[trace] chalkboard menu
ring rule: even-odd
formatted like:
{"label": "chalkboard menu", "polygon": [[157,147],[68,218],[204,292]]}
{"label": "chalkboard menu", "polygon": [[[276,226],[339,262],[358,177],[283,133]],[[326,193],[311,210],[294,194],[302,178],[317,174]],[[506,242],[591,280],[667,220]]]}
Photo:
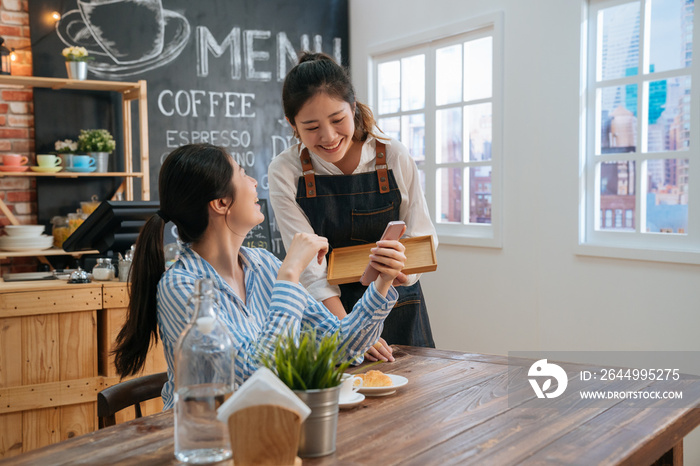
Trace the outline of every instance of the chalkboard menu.
{"label": "chalkboard menu", "polygon": [[[149,149],[152,199],[157,199],[157,174],[166,155],[179,145],[204,142],[223,146],[246,171],[257,179],[260,199],[268,198],[267,168],[273,157],[296,142],[283,114],[281,99],[282,81],[302,50],[324,51],[346,66],[348,55],[348,0],[31,0],[29,7],[34,76],[65,77],[66,71],[61,51],[66,46],[84,46],[93,58],[88,64],[88,79],[127,81],[146,80],[148,84]],[[58,105],[53,92],[39,92],[35,94],[36,133],[36,152],[52,150],[55,139],[75,138],[87,122],[74,119]],[[102,108],[88,115],[95,127],[104,127],[120,135],[120,118]],[[278,255],[283,255],[283,246],[270,208],[266,229],[270,228],[268,248]],[[62,15],[54,25],[46,20],[54,10]],[[71,95],[70,99],[88,99],[92,97]],[[38,203],[42,211],[41,194]]]}

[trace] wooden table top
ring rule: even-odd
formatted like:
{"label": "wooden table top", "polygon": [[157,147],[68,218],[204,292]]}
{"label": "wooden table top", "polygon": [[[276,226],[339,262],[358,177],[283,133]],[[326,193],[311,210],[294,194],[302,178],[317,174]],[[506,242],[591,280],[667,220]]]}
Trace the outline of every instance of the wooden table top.
{"label": "wooden table top", "polygon": [[[538,399],[527,381],[527,372],[533,361],[487,355],[395,346],[396,363],[378,366],[382,371],[404,376],[410,381],[393,395],[382,397],[368,397],[356,408],[340,411],[336,453],[325,457],[302,460],[305,465],[370,464],[374,465],[409,464],[474,464],[485,465],[548,464],[555,465],[650,464],[675,446],[700,423],[700,383],[680,380],[674,388],[683,390],[684,406],[670,405],[668,400],[644,400],[643,404],[628,400],[598,400],[584,403],[575,387],[583,383],[569,375],[569,387],[552,408],[544,407],[549,400]],[[173,455],[173,419],[172,410],[81,436],[0,462],[14,465],[145,464],[178,464]],[[646,381],[635,385],[637,391],[668,390],[672,385]],[[520,375],[519,395],[514,397],[512,381],[513,374]]]}

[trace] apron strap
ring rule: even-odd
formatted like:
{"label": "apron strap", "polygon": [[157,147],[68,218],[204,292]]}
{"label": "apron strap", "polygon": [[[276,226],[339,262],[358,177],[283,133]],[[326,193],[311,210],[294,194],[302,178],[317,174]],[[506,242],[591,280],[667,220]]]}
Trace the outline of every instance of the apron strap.
{"label": "apron strap", "polygon": [[387,193],[390,191],[388,177],[386,157],[386,148],[385,144],[377,140],[376,143],[376,151],[375,166],[378,178],[379,186],[380,193]]}
{"label": "apron strap", "polygon": [[300,160],[302,165],[303,176],[306,189],[306,194],[307,198],[312,198],[316,197],[315,176],[310,156],[307,148],[304,148],[301,152],[300,156]]}
{"label": "apron strap", "polygon": [[[386,160],[386,145],[378,140],[376,142],[376,150],[375,167],[378,179],[380,193],[386,193],[390,192],[388,177],[388,166]],[[316,197],[316,193],[315,176],[310,156],[306,147],[300,152],[300,159],[302,167],[302,173],[306,190],[306,198],[312,198]]]}

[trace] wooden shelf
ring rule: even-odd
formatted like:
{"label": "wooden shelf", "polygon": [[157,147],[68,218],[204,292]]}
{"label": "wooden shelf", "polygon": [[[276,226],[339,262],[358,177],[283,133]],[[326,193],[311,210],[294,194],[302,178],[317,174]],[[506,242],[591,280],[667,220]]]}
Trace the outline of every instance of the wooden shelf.
{"label": "wooden shelf", "polygon": [[65,78],[61,78],[14,76],[0,75],[0,85],[18,88],[48,88],[56,90],[90,90],[119,92],[126,95],[127,100],[139,99],[142,88],[140,82],[120,82],[89,80],[74,80]]}
{"label": "wooden shelf", "polygon": [[129,173],[123,172],[104,172],[100,173],[96,172],[87,173],[71,172],[44,173],[27,171],[25,172],[0,172],[0,177],[42,177],[65,178],[92,177],[126,177],[143,178],[144,174],[140,172],[133,172]]}
{"label": "wooden shelf", "polygon": [[[78,90],[118,92],[121,98],[124,149],[123,154],[124,172],[88,173],[60,172],[56,173],[24,172],[0,172],[0,178],[9,177],[30,177],[75,178],[104,177],[119,177],[124,179],[117,192],[124,195],[125,200],[130,201],[134,200],[134,178],[141,178],[141,200],[146,201],[150,200],[147,89],[146,81],[130,82],[86,80],[76,80],[61,78],[14,76],[0,75],[0,88],[16,88],[20,89],[43,88],[55,90]],[[74,256],[97,253],[99,251],[81,251],[69,253],[61,249],[55,249],[43,250],[16,252],[0,251],[0,258],[37,256],[42,262],[47,263],[45,256],[69,255]],[[139,165],[134,168],[133,139],[135,135],[132,129],[132,104],[135,99],[138,106],[138,132],[140,152]],[[0,210],[14,226],[20,223],[4,202],[0,198]]]}
{"label": "wooden shelf", "polygon": [[18,252],[6,251],[0,250],[0,259],[3,259],[15,257],[44,256],[52,256],[69,255],[74,257],[78,257],[85,254],[99,254],[99,250],[89,250],[69,252],[62,249],[54,248],[42,250],[30,250]]}

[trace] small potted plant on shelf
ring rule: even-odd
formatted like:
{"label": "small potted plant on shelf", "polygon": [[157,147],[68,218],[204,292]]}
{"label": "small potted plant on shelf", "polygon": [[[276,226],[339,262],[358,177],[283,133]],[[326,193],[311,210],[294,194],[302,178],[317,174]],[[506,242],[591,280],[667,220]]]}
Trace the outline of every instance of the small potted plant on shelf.
{"label": "small potted plant on shelf", "polygon": [[72,168],[72,158],[74,154],[78,148],[78,143],[70,139],[56,141],[54,145],[56,154],[63,160],[61,165],[65,168]]}
{"label": "small potted plant on shelf", "polygon": [[283,334],[275,342],[273,354],[263,358],[263,364],[271,370],[309,406],[311,413],[302,425],[298,454],[302,457],[312,457],[328,455],[334,452],[337,429],[339,390],[344,372],[351,363],[346,356],[346,345],[340,345],[339,333],[320,335],[315,330],[307,327],[296,340],[292,334]]}
{"label": "small potted plant on shelf", "polygon": [[108,156],[116,147],[115,141],[111,134],[105,129],[94,129],[86,130],[82,129],[78,138],[78,146],[79,150],[86,152],[95,159],[96,172],[108,172]]}
{"label": "small potted plant on shelf", "polygon": [[87,78],[87,61],[92,60],[94,57],[90,57],[88,51],[84,47],[74,46],[63,48],[62,53],[66,61],[66,67],[69,79],[84,80]]}

